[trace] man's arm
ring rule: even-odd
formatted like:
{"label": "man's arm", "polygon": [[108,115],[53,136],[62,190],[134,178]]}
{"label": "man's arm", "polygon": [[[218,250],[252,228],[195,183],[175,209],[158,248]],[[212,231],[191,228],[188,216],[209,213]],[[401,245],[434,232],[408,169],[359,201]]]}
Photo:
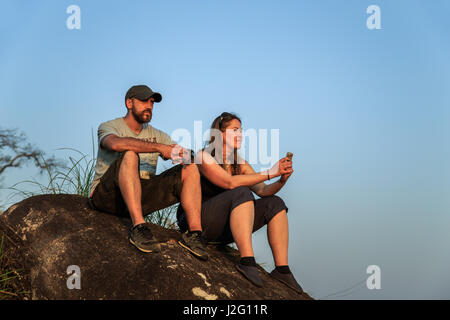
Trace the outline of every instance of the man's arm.
{"label": "man's arm", "polygon": [[157,143],[142,141],[138,139],[129,137],[119,137],[113,134],[110,134],[101,140],[101,147],[105,149],[117,152],[129,151],[133,151],[137,153],[147,153],[158,152],[164,157],[170,159],[174,158],[171,156],[173,146]]}

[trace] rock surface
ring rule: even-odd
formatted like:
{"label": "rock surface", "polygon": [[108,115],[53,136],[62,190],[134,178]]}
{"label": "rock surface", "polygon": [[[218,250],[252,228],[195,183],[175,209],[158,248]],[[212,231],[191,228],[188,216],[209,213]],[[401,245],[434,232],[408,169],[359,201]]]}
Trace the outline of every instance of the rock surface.
{"label": "rock surface", "polygon": [[[198,260],[176,243],[181,234],[176,230],[166,229],[154,224],[152,230],[162,246],[162,252],[157,254],[143,254],[128,242],[128,234],[130,220],[121,218],[90,209],[86,198],[75,195],[41,195],[28,198],[12,206],[0,216],[0,230],[6,237],[4,254],[15,268],[22,269],[20,279],[22,288],[27,292],[17,297],[28,299],[223,299],[311,299],[305,292],[302,296],[271,277],[264,269],[260,268],[261,275],[264,282],[264,288],[257,288],[236,271],[234,264],[238,259],[237,251],[209,245],[208,250],[210,257],[206,262]],[[67,273],[69,266],[79,266],[80,278],[75,280],[73,271]],[[75,288],[78,282],[81,289]]]}

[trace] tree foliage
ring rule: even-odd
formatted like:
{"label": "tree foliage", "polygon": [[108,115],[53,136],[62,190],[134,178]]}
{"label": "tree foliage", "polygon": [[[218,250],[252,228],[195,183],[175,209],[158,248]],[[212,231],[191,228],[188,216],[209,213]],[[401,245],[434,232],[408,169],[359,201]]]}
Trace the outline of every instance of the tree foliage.
{"label": "tree foliage", "polygon": [[6,129],[0,128],[0,176],[5,173],[6,170],[12,168],[19,168],[24,165],[27,161],[31,161],[38,168],[40,173],[44,172],[46,170],[63,166],[61,162],[53,157],[46,158],[44,152],[27,141],[26,135],[22,132],[20,132],[16,129]]}

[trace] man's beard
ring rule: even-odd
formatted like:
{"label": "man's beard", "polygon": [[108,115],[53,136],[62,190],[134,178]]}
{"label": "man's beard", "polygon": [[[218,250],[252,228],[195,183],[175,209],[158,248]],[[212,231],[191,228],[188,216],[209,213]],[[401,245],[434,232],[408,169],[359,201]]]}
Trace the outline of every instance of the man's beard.
{"label": "man's beard", "polygon": [[143,111],[143,112],[139,114],[140,113],[135,112],[134,103],[131,110],[132,115],[137,122],[141,124],[147,123],[150,122],[150,121],[152,117],[152,113],[153,112],[149,111],[150,116],[148,120],[146,119],[144,114],[148,111]]}

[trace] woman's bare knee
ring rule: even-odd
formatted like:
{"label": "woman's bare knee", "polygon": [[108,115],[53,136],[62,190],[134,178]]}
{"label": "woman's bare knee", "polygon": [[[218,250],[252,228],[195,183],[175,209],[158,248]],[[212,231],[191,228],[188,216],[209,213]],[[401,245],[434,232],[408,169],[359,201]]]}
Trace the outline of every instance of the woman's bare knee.
{"label": "woman's bare knee", "polygon": [[273,216],[272,219],[270,219],[269,223],[273,221],[276,221],[282,219],[286,219],[287,221],[287,213],[285,209],[284,209],[280,211]]}
{"label": "woman's bare knee", "polygon": [[250,214],[254,216],[254,202],[252,199],[251,201],[247,201],[242,203],[234,208],[231,213],[236,213],[240,214],[242,212],[246,212],[244,213]]}
{"label": "woman's bare knee", "polygon": [[196,178],[200,179],[200,174],[198,170],[198,168],[196,164],[186,164],[188,165],[184,165],[181,172],[182,180],[183,180],[187,177],[192,178]]}

